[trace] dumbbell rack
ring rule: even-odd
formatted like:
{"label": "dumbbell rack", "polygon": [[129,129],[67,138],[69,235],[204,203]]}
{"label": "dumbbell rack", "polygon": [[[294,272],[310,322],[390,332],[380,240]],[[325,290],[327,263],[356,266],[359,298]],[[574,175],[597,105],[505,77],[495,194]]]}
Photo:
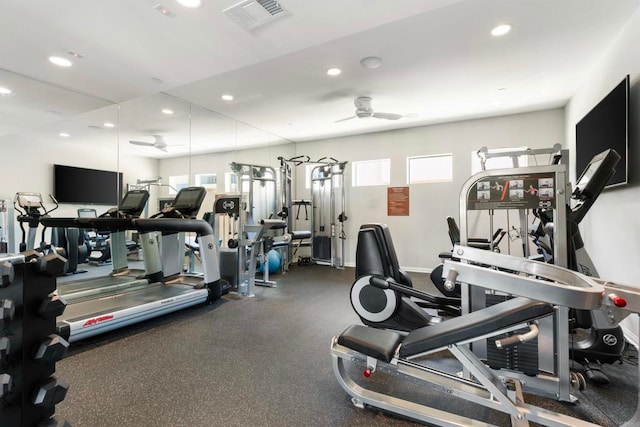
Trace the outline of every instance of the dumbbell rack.
{"label": "dumbbell rack", "polygon": [[32,251],[31,253],[0,256],[0,426],[22,427],[56,427],[69,426],[68,422],[59,420],[54,417],[55,405],[65,399],[68,387],[65,382],[53,376],[56,362],[66,355],[68,343],[56,334],[56,317],[64,312],[65,302],[53,294],[56,289],[56,276],[63,272],[65,259],[56,254],[41,256]]}

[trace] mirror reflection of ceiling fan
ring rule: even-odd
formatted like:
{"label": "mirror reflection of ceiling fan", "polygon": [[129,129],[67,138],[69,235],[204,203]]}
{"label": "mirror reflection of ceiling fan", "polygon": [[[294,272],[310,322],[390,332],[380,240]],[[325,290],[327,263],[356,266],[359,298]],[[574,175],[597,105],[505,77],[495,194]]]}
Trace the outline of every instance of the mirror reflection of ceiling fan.
{"label": "mirror reflection of ceiling fan", "polygon": [[368,97],[359,97],[354,100],[354,104],[356,108],[355,115],[335,121],[334,123],[337,123],[345,121],[356,118],[367,118],[371,117],[380,119],[393,120],[397,120],[405,116],[401,114],[380,112],[375,112],[371,106],[372,98]]}
{"label": "mirror reflection of ceiling fan", "polygon": [[130,140],[129,143],[133,145],[145,146],[152,147],[164,152],[168,152],[167,147],[180,146],[184,144],[173,144],[171,145],[166,142],[163,136],[159,135],[152,135],[154,142],[149,142],[134,140]]}

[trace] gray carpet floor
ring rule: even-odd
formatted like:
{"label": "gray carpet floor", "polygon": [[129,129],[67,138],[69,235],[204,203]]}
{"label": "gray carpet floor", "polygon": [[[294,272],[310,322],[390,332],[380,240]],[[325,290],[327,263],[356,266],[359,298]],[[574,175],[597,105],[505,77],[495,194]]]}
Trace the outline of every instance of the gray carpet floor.
{"label": "gray carpet floor", "polygon": [[[274,276],[278,283],[276,288],[257,288],[254,299],[229,295],[211,305],[203,305],[178,312],[72,345],[68,356],[58,363],[56,375],[71,384],[67,397],[56,409],[57,417],[66,419],[76,427],[153,426],[410,426],[413,422],[368,409],[355,408],[334,377],[329,350],[331,339],[351,324],[360,323],[349,302],[349,292],[354,276],[353,269],[338,270],[321,266],[295,266],[287,274]],[[615,382],[625,381],[624,387],[613,384],[604,389],[592,388],[576,393],[581,402],[575,406],[550,402],[558,411],[576,413],[603,425],[618,425],[632,416],[637,400],[636,360],[633,352],[625,364],[613,366],[609,374]],[[427,394],[425,399],[437,399],[446,406],[458,409],[467,403],[454,402],[445,396]],[[486,419],[499,425],[505,425],[509,422],[502,414],[494,415],[481,408]],[[396,379],[383,380],[379,377],[377,386],[402,388],[403,384]],[[421,274],[415,281],[419,287],[429,280]],[[466,411],[478,413],[478,409],[468,406]],[[409,388],[407,393],[421,392]]]}

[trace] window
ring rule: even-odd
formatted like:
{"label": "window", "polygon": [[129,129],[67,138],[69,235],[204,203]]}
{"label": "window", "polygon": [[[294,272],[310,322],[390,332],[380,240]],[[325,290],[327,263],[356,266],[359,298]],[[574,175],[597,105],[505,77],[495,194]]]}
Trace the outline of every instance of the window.
{"label": "window", "polygon": [[386,185],[390,185],[390,159],[380,159],[378,160],[358,161],[352,162],[352,184],[354,187],[365,186]]}
{"label": "window", "polygon": [[169,176],[169,183],[170,187],[169,190],[169,194],[174,195],[180,190],[189,186],[189,179],[188,175],[181,175],[179,176]]}
{"label": "window", "polygon": [[[516,147],[512,148],[491,149],[487,152],[491,154],[501,153],[505,153],[504,156],[489,158],[486,160],[485,169],[488,170],[493,169],[512,168],[514,167],[513,158],[506,153],[510,152],[524,150],[528,149],[525,147]],[[473,151],[471,154],[472,175],[482,171],[481,162],[477,154],[477,151]],[[519,167],[526,167],[528,164],[528,156],[525,155],[521,156],[517,156]]]}
{"label": "window", "polygon": [[[313,163],[309,163],[305,165],[305,186],[306,190],[311,188],[312,176],[311,177],[314,168],[320,165],[321,164]],[[315,172],[318,173],[318,171]]]}
{"label": "window", "polygon": [[228,193],[238,193],[238,177],[236,173],[232,172],[226,172],[225,175],[225,192]]}
{"label": "window", "polygon": [[453,154],[442,154],[438,155],[407,157],[407,183],[410,184],[424,183],[451,182],[453,178]]}
{"label": "window", "polygon": [[216,190],[217,186],[217,177],[215,173],[211,173],[209,174],[195,174],[195,180],[196,186],[200,186],[204,187],[208,189]]}

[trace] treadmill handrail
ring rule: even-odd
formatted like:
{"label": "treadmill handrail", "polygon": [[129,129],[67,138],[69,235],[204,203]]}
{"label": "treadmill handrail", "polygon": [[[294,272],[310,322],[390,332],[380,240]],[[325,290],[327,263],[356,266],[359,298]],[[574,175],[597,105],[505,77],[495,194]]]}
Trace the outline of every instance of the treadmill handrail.
{"label": "treadmill handrail", "polygon": [[179,232],[194,232],[201,236],[213,235],[213,228],[208,222],[201,219],[185,219],[163,218],[151,218],[149,219],[133,219],[132,224],[133,228],[140,231],[156,231]]}
{"label": "treadmill handrail", "polygon": [[201,236],[213,235],[213,230],[210,224],[203,220],[199,219],[179,219],[165,218],[143,219],[117,218],[82,218],[69,217],[65,218],[42,218],[41,223],[46,226],[51,227],[61,227],[94,228],[109,231],[136,230],[143,231],[193,232]]}

